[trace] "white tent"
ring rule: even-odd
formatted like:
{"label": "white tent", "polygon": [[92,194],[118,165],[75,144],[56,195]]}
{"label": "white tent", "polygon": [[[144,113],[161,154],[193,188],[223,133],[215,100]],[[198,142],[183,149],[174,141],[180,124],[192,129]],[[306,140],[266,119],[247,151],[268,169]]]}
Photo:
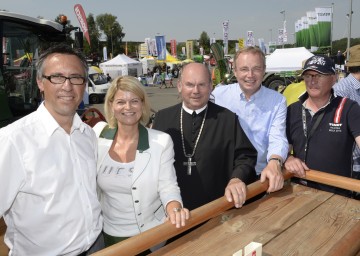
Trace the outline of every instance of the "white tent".
{"label": "white tent", "polygon": [[104,62],[99,65],[105,74],[109,73],[109,74],[113,79],[119,76],[124,75],[129,75],[137,77],[142,75],[143,74],[142,69],[142,63],[133,59],[130,58],[124,54],[119,54],[114,58],[106,62]]}
{"label": "white tent", "polygon": [[289,48],[277,49],[271,54],[266,58],[266,72],[274,72],[293,71],[302,70],[302,62],[314,55],[304,47],[299,47],[297,48]]}
{"label": "white tent", "polygon": [[156,59],[150,56],[148,56],[143,58],[139,61],[142,63],[143,74],[148,74],[148,70],[149,68],[150,72],[152,72],[154,67],[156,66]]}

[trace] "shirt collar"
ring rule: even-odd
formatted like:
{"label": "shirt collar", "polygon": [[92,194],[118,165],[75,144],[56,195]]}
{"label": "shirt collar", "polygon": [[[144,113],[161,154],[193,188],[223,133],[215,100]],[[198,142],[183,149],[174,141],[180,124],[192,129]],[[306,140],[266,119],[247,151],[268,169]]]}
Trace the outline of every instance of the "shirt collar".
{"label": "shirt collar", "polygon": [[[309,96],[307,92],[305,91],[304,93],[299,96],[299,100],[303,105],[304,103],[308,98]],[[331,89],[331,94],[329,100],[330,103],[334,98],[338,97],[337,96],[334,91],[335,90]]]}
{"label": "shirt collar", "polygon": [[196,110],[192,110],[186,107],[184,103],[182,103],[182,107],[187,113],[192,114],[193,112],[193,111],[197,112],[195,113],[198,114],[202,112],[207,106],[207,104],[203,107],[199,109]]}
{"label": "shirt collar", "polygon": [[[252,96],[251,94],[250,100],[254,100],[255,99],[261,95],[263,91],[264,90],[262,85],[261,84],[259,90],[257,90]],[[246,97],[244,93],[241,89],[240,85],[238,86],[240,90],[240,99],[245,100],[246,100]]]}
{"label": "shirt collar", "polygon": [[[140,124],[138,125],[139,129],[139,139],[137,149],[138,150],[141,152],[145,151],[145,150],[149,149],[149,137],[148,130],[142,125]],[[101,132],[99,137],[107,139],[112,140],[114,139],[118,128],[117,127],[113,128],[110,128],[109,125],[106,125]]]}
{"label": "shirt collar", "polygon": [[[51,136],[57,129],[61,128],[57,121],[54,118],[50,113],[45,106],[44,102],[42,102],[38,108],[37,113],[39,117],[39,121],[42,122],[43,125],[48,136]],[[77,113],[75,113],[73,120],[71,131],[72,132],[77,129],[79,129],[81,133],[83,133],[85,129],[86,125],[82,122],[81,118],[79,117]]]}
{"label": "shirt collar", "polygon": [[[309,110],[309,111],[312,115],[316,114],[310,110],[310,109],[306,107],[306,102],[309,96],[307,92],[306,92],[301,95],[300,94],[299,100],[302,104],[302,105],[305,109]],[[328,101],[323,107],[319,108],[319,110],[318,111],[323,109],[328,105],[329,105],[332,100],[337,97],[337,96],[334,91],[335,90],[331,89],[331,94]]]}

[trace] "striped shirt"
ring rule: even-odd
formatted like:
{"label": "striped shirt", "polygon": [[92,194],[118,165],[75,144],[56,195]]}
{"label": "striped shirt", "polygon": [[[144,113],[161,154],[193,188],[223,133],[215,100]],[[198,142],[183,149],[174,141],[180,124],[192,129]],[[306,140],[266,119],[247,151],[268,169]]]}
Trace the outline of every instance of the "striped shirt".
{"label": "striped shirt", "polygon": [[[337,95],[349,98],[359,103],[360,105],[360,81],[358,80],[350,73],[346,78],[342,79],[337,83],[333,87],[336,94]],[[354,164],[353,165],[353,170],[357,172],[360,172],[360,150],[357,146],[353,153]]]}

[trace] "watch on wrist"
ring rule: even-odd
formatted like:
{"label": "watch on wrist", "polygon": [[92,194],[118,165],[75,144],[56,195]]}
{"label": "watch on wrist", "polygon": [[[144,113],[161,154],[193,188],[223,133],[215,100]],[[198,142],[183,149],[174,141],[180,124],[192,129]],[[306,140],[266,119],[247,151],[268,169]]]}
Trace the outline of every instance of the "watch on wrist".
{"label": "watch on wrist", "polygon": [[273,160],[278,161],[279,164],[282,168],[283,163],[282,165],[282,162],[280,158],[273,157],[269,159],[268,162],[269,162]]}

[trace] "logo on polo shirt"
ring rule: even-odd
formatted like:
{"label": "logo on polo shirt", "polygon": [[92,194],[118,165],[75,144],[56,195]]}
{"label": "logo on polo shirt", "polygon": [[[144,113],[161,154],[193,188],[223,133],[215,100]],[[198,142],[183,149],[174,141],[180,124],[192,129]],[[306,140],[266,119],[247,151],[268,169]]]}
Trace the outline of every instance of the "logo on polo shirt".
{"label": "logo on polo shirt", "polygon": [[334,132],[339,133],[337,132],[342,132],[342,129],[341,128],[343,124],[341,123],[329,123],[329,132]]}

